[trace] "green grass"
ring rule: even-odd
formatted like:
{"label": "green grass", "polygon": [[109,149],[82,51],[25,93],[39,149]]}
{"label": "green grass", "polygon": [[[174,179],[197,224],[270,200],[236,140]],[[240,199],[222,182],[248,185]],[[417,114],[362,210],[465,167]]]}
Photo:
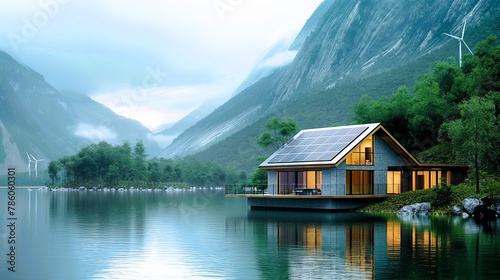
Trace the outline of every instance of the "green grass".
{"label": "green grass", "polygon": [[450,187],[452,191],[447,203],[439,206],[433,205],[432,198],[433,193],[437,192],[433,189],[429,189],[407,192],[392,196],[386,200],[382,202],[369,205],[358,210],[361,212],[396,213],[401,208],[406,205],[422,202],[431,202],[431,214],[442,214],[447,215],[451,214],[452,207],[455,205],[461,206],[464,199],[471,196],[476,196],[480,198],[486,196],[495,198],[500,197],[500,181],[492,178],[487,178],[482,181],[480,194],[476,193],[474,184],[462,184]]}

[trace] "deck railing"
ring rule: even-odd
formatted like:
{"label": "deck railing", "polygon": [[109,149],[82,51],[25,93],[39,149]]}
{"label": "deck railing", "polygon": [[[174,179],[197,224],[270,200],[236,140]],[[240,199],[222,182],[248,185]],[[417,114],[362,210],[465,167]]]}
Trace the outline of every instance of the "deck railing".
{"label": "deck railing", "polygon": [[388,189],[386,184],[376,184],[370,189],[366,189],[356,186],[347,189],[345,184],[328,185],[322,185],[322,188],[308,188],[304,185],[295,185],[280,189],[273,185],[268,188],[268,185],[250,184],[230,184],[225,187],[225,194],[252,195],[322,195],[325,189],[345,190],[347,195],[351,196],[362,195],[370,195],[375,194],[375,189],[383,189],[389,192],[385,194],[393,194],[401,192],[400,185],[395,185]]}
{"label": "deck railing", "polygon": [[250,194],[260,194],[264,195],[267,194],[268,185],[266,184],[230,184],[225,186],[225,193],[228,194],[241,194],[245,195]]}

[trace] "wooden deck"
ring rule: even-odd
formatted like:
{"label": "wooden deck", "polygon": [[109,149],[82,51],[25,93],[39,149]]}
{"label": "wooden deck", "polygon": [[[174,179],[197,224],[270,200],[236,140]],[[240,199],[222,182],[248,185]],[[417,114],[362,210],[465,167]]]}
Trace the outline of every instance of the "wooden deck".
{"label": "wooden deck", "polygon": [[344,195],[338,196],[316,195],[283,195],[261,194],[226,194],[226,197],[241,197],[254,198],[285,199],[306,199],[304,198],[311,199],[373,199],[373,198],[377,199],[381,199],[381,198],[385,199],[393,195]]}
{"label": "wooden deck", "polygon": [[358,209],[369,204],[383,201],[392,195],[350,195],[336,196],[314,195],[278,195],[256,194],[226,194],[226,197],[230,197],[234,198],[238,197],[243,198],[247,198],[248,205],[253,209],[285,209],[296,210],[319,211],[349,211]]}

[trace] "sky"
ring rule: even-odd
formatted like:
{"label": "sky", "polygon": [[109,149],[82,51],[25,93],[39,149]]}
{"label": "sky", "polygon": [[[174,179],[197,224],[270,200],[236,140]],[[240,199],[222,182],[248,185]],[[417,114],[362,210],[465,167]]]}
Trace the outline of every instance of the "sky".
{"label": "sky", "polygon": [[[105,105],[120,115],[135,119],[154,131],[162,125],[178,121],[208,100],[219,99],[226,100],[269,50],[278,43],[290,43],[314,11],[323,0],[64,0],[1,0],[0,5],[0,49],[44,76],[46,81],[63,93],[82,93]],[[270,58],[261,65],[274,65],[293,59],[293,54],[283,53]]]}

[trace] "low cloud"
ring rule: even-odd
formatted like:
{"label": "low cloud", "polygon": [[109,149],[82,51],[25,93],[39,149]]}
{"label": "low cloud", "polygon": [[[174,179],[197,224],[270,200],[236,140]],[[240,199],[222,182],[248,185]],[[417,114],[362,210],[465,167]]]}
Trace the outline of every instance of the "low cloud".
{"label": "low cloud", "polygon": [[164,135],[156,134],[158,135],[149,134],[148,137],[150,139],[157,142],[158,144],[161,148],[165,148],[170,144],[171,144],[174,139],[179,135],[177,134],[168,135]]}
{"label": "low cloud", "polygon": [[74,132],[77,136],[91,140],[98,140],[102,141],[107,140],[115,140],[117,137],[116,133],[104,126],[93,126],[89,124],[81,123],[80,123]]}
{"label": "low cloud", "polygon": [[262,63],[258,65],[263,68],[268,67],[272,67],[272,68],[286,65],[292,62],[297,54],[297,51],[291,51],[287,50],[276,54],[262,62]]}
{"label": "low cloud", "polygon": [[175,87],[131,88],[122,88],[118,90],[95,93],[91,95],[92,99],[106,106],[119,115],[137,120],[147,127],[152,131],[155,131],[165,124],[174,123],[181,119],[209,100],[218,99],[228,99],[230,95],[241,81],[241,77],[233,79],[219,80],[212,83],[196,85],[190,85]]}

